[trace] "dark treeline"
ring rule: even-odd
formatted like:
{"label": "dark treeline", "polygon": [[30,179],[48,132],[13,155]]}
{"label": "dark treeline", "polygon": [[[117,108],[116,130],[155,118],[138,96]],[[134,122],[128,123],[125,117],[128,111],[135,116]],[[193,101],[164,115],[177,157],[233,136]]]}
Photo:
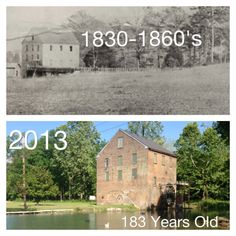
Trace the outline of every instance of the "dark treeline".
{"label": "dark treeline", "polygon": [[[230,57],[229,46],[229,7],[211,7],[204,6],[200,7],[168,7],[164,8],[150,7],[145,7],[137,9],[130,8],[130,18],[127,22],[120,19],[115,19],[110,22],[104,22],[95,18],[83,11],[79,11],[75,14],[68,18],[68,22],[62,26],[74,31],[80,43],[81,53],[80,51],[81,66],[92,67],[119,67],[123,68],[142,67],[153,67],[157,68],[170,67],[190,67],[196,65],[203,65],[228,62]],[[168,30],[174,33],[177,30],[182,30],[185,35],[185,41],[184,45],[180,47],[174,46],[165,46],[161,45],[157,47],[151,47],[147,41],[145,47],[142,46],[140,38],[138,34],[144,30],[147,36],[152,31],[158,31],[161,33],[166,30]],[[126,47],[108,47],[104,45],[99,48],[92,46],[92,33],[99,30],[104,33],[111,30],[116,34],[120,31],[124,31],[128,33],[129,38],[135,38],[137,42],[128,43]],[[202,45],[198,47],[192,45],[192,41],[191,36],[195,34],[201,34]],[[87,31],[89,32],[89,47],[85,47],[85,38],[80,35]],[[186,34],[189,30],[189,35]]]}

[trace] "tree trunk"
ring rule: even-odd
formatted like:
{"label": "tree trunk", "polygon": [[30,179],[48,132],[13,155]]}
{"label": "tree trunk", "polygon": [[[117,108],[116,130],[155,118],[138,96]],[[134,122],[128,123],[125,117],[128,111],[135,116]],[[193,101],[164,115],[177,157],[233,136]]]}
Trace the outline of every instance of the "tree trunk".
{"label": "tree trunk", "polygon": [[25,159],[25,155],[23,151],[22,162],[22,168],[23,168],[22,170],[23,174],[22,172],[23,176],[23,196],[24,206],[24,210],[28,209],[27,208],[26,197],[26,172]]}
{"label": "tree trunk", "polygon": [[211,34],[212,38],[211,43],[211,63],[214,63],[214,40],[215,42],[214,35],[214,7],[210,8],[212,9],[211,13],[212,15],[211,30]]}
{"label": "tree trunk", "polygon": [[70,201],[71,199],[71,179],[69,176],[68,181],[68,197]]}

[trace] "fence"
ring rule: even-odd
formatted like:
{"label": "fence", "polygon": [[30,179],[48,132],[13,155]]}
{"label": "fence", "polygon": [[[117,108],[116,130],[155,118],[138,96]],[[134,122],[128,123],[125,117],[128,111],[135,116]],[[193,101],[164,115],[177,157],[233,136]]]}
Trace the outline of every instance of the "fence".
{"label": "fence", "polygon": [[87,67],[80,67],[79,70],[81,72],[132,72],[149,71],[159,71],[162,69],[153,67],[145,68],[106,68],[102,67],[98,68],[97,66],[97,68]]}

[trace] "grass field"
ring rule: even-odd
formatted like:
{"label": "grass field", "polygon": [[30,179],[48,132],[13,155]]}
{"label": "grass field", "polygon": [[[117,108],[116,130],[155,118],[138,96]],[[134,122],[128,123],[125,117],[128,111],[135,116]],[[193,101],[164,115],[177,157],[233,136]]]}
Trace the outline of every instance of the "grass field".
{"label": "grass field", "polygon": [[[75,210],[76,211],[105,211],[109,208],[120,208],[121,210],[128,211],[134,211],[138,209],[131,205],[96,205],[96,203],[92,201],[43,201],[38,204],[34,202],[27,202],[28,209],[26,210],[29,211],[50,210],[71,209]],[[23,201],[7,201],[7,212],[24,211],[23,205]]]}
{"label": "grass field", "polygon": [[219,64],[213,65],[183,69],[142,72],[97,72],[77,73],[52,77],[45,77],[26,79],[15,79],[7,78],[7,114],[112,114],[199,114],[229,114],[229,64]]}

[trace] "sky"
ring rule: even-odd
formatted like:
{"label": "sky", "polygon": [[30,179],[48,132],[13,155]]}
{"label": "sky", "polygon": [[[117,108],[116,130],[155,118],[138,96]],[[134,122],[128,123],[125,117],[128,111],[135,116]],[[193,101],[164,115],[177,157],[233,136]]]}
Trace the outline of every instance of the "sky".
{"label": "sky", "polygon": [[[82,10],[88,14],[96,18],[105,22],[109,22],[114,19],[117,18],[121,20],[127,20],[131,15],[131,11],[129,7],[108,7],[89,7],[21,7],[7,7],[7,38],[12,38],[22,36],[28,34],[31,28],[36,27],[57,28],[63,24],[67,22],[68,17],[76,13],[77,11]],[[21,43],[22,39],[18,39],[7,43],[7,50],[20,51],[21,47]],[[132,12],[133,10],[135,15],[142,8],[138,7],[132,7]]]}
{"label": "sky", "polygon": [[[57,28],[63,24],[66,23],[68,18],[72,15],[81,10],[94,17],[99,20],[109,23],[115,19],[119,19],[121,21],[129,21],[135,18],[140,17],[142,11],[142,7],[77,7],[63,7],[55,6],[51,7],[47,6],[47,7],[38,6],[36,7],[12,6],[7,8],[7,39],[26,35],[33,27],[53,28]],[[20,51],[21,47],[21,43],[22,39],[10,41],[7,42],[7,50],[16,51]],[[156,11],[160,11],[165,7],[156,7]],[[187,11],[189,7],[184,7],[185,11]]]}
{"label": "sky", "polygon": [[[12,122],[7,122],[7,135],[9,135],[11,131],[16,130],[20,130],[18,131],[24,132],[28,130],[34,130],[37,134],[38,137],[40,137],[40,134],[45,133],[46,130],[50,130],[62,125],[66,123],[67,122],[58,121],[48,122],[50,121],[41,122],[43,121],[37,122],[33,121],[31,122],[27,122],[23,121],[19,122],[15,122],[11,121]],[[109,141],[113,136],[119,129],[127,129],[128,127],[128,122],[114,121],[102,121],[98,122],[94,122],[96,128],[99,132],[101,134],[101,138],[107,141]],[[166,138],[168,140],[172,141],[176,141],[181,133],[182,133],[183,128],[187,125],[188,121],[175,121],[177,122],[171,121],[166,121],[161,123],[164,127],[163,134]],[[205,121],[203,122],[198,122],[200,130],[203,131],[206,127],[210,127],[212,124],[211,120],[207,122]]]}

